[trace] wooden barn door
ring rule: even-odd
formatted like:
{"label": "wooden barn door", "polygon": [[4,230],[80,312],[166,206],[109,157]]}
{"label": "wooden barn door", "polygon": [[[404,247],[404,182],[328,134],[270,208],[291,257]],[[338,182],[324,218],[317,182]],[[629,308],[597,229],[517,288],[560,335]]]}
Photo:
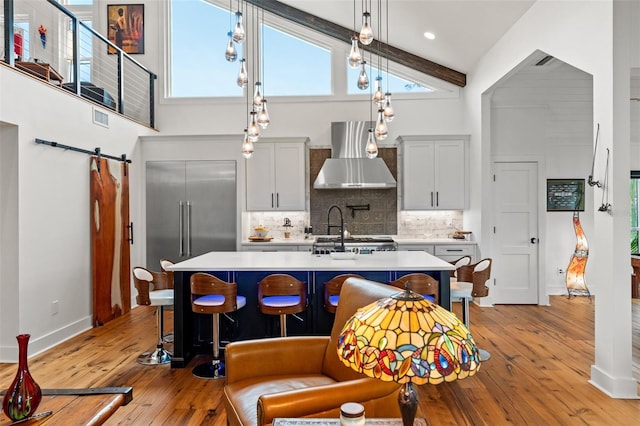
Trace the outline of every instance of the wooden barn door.
{"label": "wooden barn door", "polygon": [[92,267],[93,313],[93,327],[100,326],[130,310],[131,302],[130,279],[130,257],[129,196],[128,163],[92,156],[90,162],[90,195]]}

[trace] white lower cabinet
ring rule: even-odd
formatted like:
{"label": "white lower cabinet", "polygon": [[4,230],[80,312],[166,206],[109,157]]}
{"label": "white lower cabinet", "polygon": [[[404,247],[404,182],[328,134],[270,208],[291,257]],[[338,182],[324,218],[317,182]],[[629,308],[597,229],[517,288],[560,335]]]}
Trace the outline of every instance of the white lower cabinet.
{"label": "white lower cabinet", "polygon": [[466,255],[471,256],[472,262],[475,261],[475,245],[466,244],[464,245],[436,245],[434,255],[448,262],[457,260],[461,257]]}
{"label": "white lower cabinet", "polygon": [[476,244],[408,244],[398,243],[398,251],[424,251],[448,262],[456,260],[463,256],[468,255],[472,257],[472,262],[476,261]]}
{"label": "white lower cabinet", "polygon": [[398,244],[398,251],[424,251],[428,253],[433,255],[434,253],[434,245],[432,244]]}

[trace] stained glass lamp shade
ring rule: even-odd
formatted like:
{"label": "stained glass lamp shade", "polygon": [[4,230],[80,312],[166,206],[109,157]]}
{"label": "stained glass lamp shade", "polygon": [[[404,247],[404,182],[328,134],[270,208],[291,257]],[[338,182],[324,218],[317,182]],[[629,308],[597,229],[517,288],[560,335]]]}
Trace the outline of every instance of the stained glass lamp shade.
{"label": "stained glass lamp shade", "polygon": [[466,327],[453,313],[408,290],[379,300],[358,310],[346,323],[338,340],[338,355],[344,364],[356,371],[383,381],[393,381],[403,384],[398,397],[404,425],[412,425],[418,406],[417,393],[412,384],[437,384],[466,378],[475,374],[480,369],[480,356],[474,340]]}

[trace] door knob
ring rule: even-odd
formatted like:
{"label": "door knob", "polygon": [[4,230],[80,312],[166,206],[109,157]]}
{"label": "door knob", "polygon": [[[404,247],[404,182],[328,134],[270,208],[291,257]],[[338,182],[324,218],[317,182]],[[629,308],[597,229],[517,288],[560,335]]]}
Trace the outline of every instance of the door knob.
{"label": "door knob", "polygon": [[538,240],[536,237],[532,237],[530,241],[531,241],[531,244],[535,244],[539,241]]}

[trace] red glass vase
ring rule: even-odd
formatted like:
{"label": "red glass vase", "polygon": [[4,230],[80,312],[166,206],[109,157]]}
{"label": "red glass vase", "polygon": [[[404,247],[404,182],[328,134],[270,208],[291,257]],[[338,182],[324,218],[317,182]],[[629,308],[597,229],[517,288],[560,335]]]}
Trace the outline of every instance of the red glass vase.
{"label": "red glass vase", "polygon": [[19,354],[19,361],[17,373],[11,385],[7,390],[4,396],[2,407],[4,412],[12,421],[16,421],[24,419],[34,414],[40,403],[42,398],[41,389],[29,372],[27,360],[27,350],[30,334],[21,334],[16,337],[18,342]]}

